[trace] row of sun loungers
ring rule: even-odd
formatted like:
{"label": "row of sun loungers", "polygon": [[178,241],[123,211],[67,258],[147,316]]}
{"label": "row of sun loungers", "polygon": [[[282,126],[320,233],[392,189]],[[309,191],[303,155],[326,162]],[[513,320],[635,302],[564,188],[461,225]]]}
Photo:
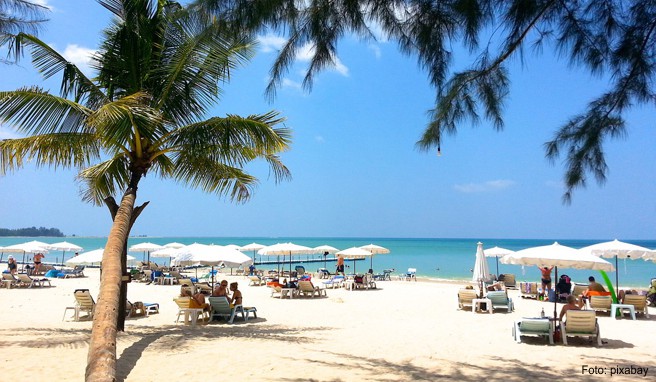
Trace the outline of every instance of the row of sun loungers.
{"label": "row of sun loungers", "polygon": [[6,286],[6,288],[19,287],[24,287],[28,288],[37,287],[42,287],[46,286],[51,286],[50,280],[44,277],[33,277],[28,275],[24,273],[13,275],[9,273],[3,273],[3,286]]}

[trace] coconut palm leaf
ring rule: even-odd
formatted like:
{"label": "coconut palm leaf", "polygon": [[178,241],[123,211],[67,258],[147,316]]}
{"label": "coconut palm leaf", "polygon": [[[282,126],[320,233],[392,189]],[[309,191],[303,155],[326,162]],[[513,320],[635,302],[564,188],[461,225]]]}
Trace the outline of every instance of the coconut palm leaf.
{"label": "coconut palm leaf", "polygon": [[24,47],[30,48],[33,64],[46,80],[60,72],[63,72],[60,93],[61,97],[68,97],[72,95],[75,102],[83,102],[92,108],[96,107],[106,101],[106,96],[76,65],[67,60],[55,50],[36,37],[28,34],[21,33],[12,37],[9,43],[10,50],[17,60],[22,54]]}
{"label": "coconut palm leaf", "polygon": [[129,161],[127,157],[119,154],[113,158],[82,170],[77,176],[77,180],[84,185],[81,194],[83,200],[98,205],[102,205],[104,199],[109,195],[113,195],[122,189],[129,183],[130,175]]}
{"label": "coconut palm leaf", "polygon": [[47,134],[58,132],[88,132],[88,129],[84,123],[91,110],[76,102],[60,97],[52,95],[37,87],[23,88],[14,91],[0,92],[0,120],[10,123],[19,132],[32,135]]}
{"label": "coconut palm leaf", "polygon": [[8,170],[15,170],[22,167],[27,162],[31,162],[39,166],[50,166],[55,169],[75,167],[80,168],[87,166],[100,158],[100,150],[98,138],[91,134],[65,133],[45,134],[18,139],[0,140],[0,174]]}

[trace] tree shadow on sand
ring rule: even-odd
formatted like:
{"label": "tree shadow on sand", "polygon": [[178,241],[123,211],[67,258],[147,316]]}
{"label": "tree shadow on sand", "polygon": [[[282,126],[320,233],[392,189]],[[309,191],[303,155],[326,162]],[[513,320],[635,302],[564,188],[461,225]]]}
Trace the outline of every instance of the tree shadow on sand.
{"label": "tree shadow on sand", "polygon": [[135,367],[146,349],[153,350],[168,350],[174,348],[178,351],[192,350],[192,346],[197,346],[198,342],[211,342],[228,337],[233,338],[255,338],[265,341],[279,341],[287,345],[295,343],[300,344],[307,344],[316,341],[313,337],[304,335],[305,332],[313,332],[333,329],[325,327],[317,327],[300,329],[283,326],[247,326],[214,324],[195,327],[172,325],[156,328],[136,328],[119,337],[119,341],[134,341],[118,356],[116,382],[124,381]]}

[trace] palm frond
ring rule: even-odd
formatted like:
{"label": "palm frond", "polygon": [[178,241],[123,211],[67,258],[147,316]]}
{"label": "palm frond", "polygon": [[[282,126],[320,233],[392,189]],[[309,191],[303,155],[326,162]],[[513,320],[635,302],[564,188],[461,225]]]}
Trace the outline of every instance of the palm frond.
{"label": "palm frond", "polygon": [[103,92],[74,64],[67,60],[56,51],[45,43],[36,37],[22,33],[15,36],[9,44],[16,57],[20,56],[24,46],[31,50],[33,64],[46,80],[47,79],[61,72],[63,73],[60,93],[62,97],[68,97],[72,95],[77,102],[83,102],[87,104],[92,108],[97,106],[105,102],[106,98]]}
{"label": "palm frond", "polygon": [[11,124],[20,132],[30,135],[37,135],[61,132],[88,132],[85,122],[91,111],[80,104],[70,100],[52,95],[37,87],[23,88],[14,91],[0,92],[0,120]]}
{"label": "palm frond", "polygon": [[159,112],[149,107],[150,97],[151,96],[141,91],[130,96],[123,97],[113,102],[107,103],[89,116],[87,123],[98,131],[103,140],[106,145],[113,145],[117,147],[130,147],[140,152],[141,137],[147,140],[151,140],[155,139],[157,127],[163,123]]}
{"label": "palm frond", "polygon": [[55,169],[76,167],[81,168],[100,158],[100,150],[98,138],[92,134],[76,133],[56,133],[32,136],[24,138],[0,140],[0,172],[12,171],[22,167],[27,161],[40,166],[49,166]]}
{"label": "palm frond", "polygon": [[78,174],[77,179],[82,185],[81,196],[84,201],[92,203],[96,205],[102,205],[104,199],[109,196],[115,195],[121,188],[126,187],[129,182],[130,176],[130,165],[128,159],[122,155],[117,155],[111,159],[85,169]]}
{"label": "palm frond", "polygon": [[221,196],[229,196],[232,201],[237,202],[246,202],[251,196],[253,187],[257,184],[257,178],[245,173],[242,169],[211,160],[212,159],[202,156],[193,156],[186,152],[182,152],[178,154],[175,163],[175,169],[172,177],[177,180],[193,188],[199,188],[205,192],[212,193]]}

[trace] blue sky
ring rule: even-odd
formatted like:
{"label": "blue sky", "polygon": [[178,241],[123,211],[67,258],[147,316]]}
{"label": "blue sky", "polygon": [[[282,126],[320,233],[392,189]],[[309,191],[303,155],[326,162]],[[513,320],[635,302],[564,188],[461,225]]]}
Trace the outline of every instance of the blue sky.
{"label": "blue sky", "polygon": [[[141,182],[137,203],[150,202],[131,234],[155,236],[248,236],[538,238],[561,239],[654,239],[656,181],[653,125],[654,107],[637,109],[627,115],[628,138],[607,143],[608,180],[602,187],[591,181],[586,189],[577,190],[571,206],[561,203],[563,163],[550,164],[544,157],[543,143],[551,139],[557,128],[604,89],[607,83],[556,59],[548,48],[542,56],[527,55],[523,64],[516,62],[510,67],[512,86],[504,111],[505,131],[496,133],[489,123],[461,125],[458,135],[445,138],[440,158],[433,152],[420,152],[414,147],[427,122],[427,111],[433,104],[434,92],[415,58],[399,54],[395,44],[383,41],[369,43],[350,38],[340,41],[338,65],[317,75],[311,93],[299,89],[306,63],[301,53],[272,104],[264,96],[268,72],[280,40],[274,36],[262,36],[256,57],[247,66],[236,71],[213,115],[263,113],[274,108],[287,118],[286,125],[294,130],[293,149],[281,156],[294,175],[291,181],[275,185],[262,163],[249,168],[261,181],[251,201],[240,205],[151,176]],[[73,172],[29,167],[0,179],[0,227],[13,228],[32,226],[57,227],[68,235],[107,236],[112,222],[106,209],[82,203]],[[52,9],[51,20],[40,37],[82,66],[85,55],[96,47],[110,15],[99,4],[86,0],[47,0]],[[0,66],[1,90],[39,84],[57,94],[60,80],[43,82],[25,58],[19,67]],[[463,68],[471,62],[464,54],[456,56],[455,68]],[[10,126],[0,126],[0,138],[16,137]]]}

